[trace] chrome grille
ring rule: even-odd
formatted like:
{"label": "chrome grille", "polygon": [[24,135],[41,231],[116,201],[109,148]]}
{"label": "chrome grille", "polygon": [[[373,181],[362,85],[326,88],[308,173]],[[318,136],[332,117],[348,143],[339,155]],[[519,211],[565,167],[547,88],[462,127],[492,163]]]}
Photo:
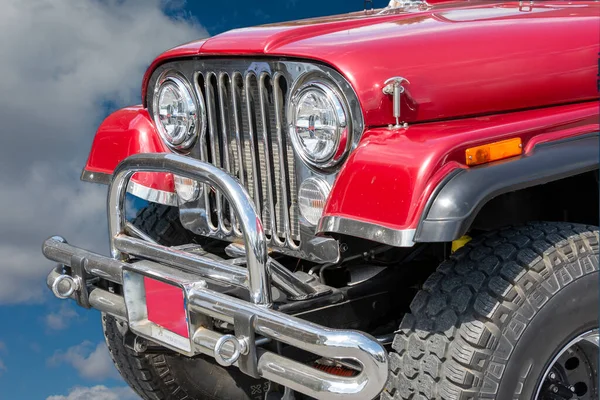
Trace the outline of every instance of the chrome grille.
{"label": "chrome grille", "polygon": [[[275,246],[298,249],[300,238],[296,192],[296,179],[293,150],[287,133],[285,115],[287,94],[289,83],[282,73],[204,70],[197,72],[195,78],[206,103],[207,121],[207,133],[200,141],[200,159],[223,169],[238,178],[241,184],[245,186],[254,202],[261,217],[267,238]],[[233,235],[241,237],[241,232],[232,209],[222,195],[205,186],[204,192],[208,223],[212,234]]]}

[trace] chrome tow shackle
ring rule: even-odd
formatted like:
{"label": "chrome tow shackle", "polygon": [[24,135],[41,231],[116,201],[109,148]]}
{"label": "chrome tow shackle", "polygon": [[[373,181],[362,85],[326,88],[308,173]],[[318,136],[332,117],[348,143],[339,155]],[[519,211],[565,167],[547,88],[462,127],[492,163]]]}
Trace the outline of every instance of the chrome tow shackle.
{"label": "chrome tow shackle", "polygon": [[51,288],[53,293],[57,298],[64,299],[70,298],[81,286],[79,280],[69,275],[63,274],[58,277],[53,283]]}
{"label": "chrome tow shackle", "polygon": [[[218,364],[225,367],[231,366],[237,362],[240,356],[248,354],[249,348],[248,338],[244,337],[239,338],[233,335],[229,334],[223,336],[217,340],[214,349],[215,358]],[[229,343],[233,348],[233,353],[229,350],[231,350],[228,345]]]}

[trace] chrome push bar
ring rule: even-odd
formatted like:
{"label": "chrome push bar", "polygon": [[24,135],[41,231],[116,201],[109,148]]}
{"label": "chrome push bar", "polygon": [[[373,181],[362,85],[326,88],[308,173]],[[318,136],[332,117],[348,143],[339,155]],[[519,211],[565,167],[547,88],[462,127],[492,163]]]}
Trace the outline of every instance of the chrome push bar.
{"label": "chrome push bar", "polygon": [[248,277],[248,283],[251,301],[256,304],[270,307],[272,300],[269,278],[266,268],[268,255],[262,223],[248,194],[244,187],[237,182],[235,178],[224,171],[209,164],[186,157],[172,154],[138,154],[128,158],[119,164],[113,174],[113,178],[109,187],[108,202],[108,219],[111,251],[113,258],[123,260],[128,259],[116,246],[115,242],[119,234],[124,232],[126,224],[125,210],[124,206],[128,183],[135,172],[170,172],[180,176],[196,180],[214,187],[224,195],[231,205],[238,217],[243,235],[246,250]]}
{"label": "chrome push bar", "polygon": [[[272,303],[271,284],[290,297],[308,298],[322,293],[322,288],[292,273],[269,258],[262,223],[246,190],[229,174],[207,163],[172,154],[146,154],[129,157],[117,167],[109,188],[108,208],[111,252],[113,259],[68,245],[61,237],[52,237],[43,244],[43,251],[46,257],[62,264],[50,273],[46,281],[57,297],[74,299],[82,306],[95,308],[128,322],[131,330],[138,335],[189,356],[202,353],[212,357],[223,366],[235,365],[243,372],[256,378],[264,378],[318,399],[372,399],[383,389],[388,375],[387,353],[374,337],[357,331],[331,329],[271,309]],[[247,268],[222,260],[216,260],[179,249],[166,247],[126,235],[127,223],[124,212],[126,188],[133,174],[140,171],[151,172],[170,172],[212,186],[226,197],[236,213],[244,237]],[[185,296],[190,341],[185,346],[156,336],[150,330],[145,307],[143,283],[146,278],[158,280],[181,288]],[[354,377],[335,376],[256,346],[256,335],[284,343],[325,358],[350,362],[358,367]],[[219,292],[219,285],[240,287],[248,290],[250,302]],[[212,330],[208,317],[231,324],[235,334],[225,334]],[[98,277],[123,286],[124,296],[97,286]]]}

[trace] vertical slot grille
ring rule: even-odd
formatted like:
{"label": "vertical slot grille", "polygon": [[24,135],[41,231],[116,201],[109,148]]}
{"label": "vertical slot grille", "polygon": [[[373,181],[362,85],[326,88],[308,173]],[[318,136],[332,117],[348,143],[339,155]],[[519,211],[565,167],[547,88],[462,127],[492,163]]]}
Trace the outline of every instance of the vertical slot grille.
{"label": "vertical slot grille", "polygon": [[[247,190],[262,220],[267,238],[272,245],[297,249],[300,239],[293,149],[288,137],[285,115],[288,86],[285,76],[279,73],[274,74],[249,72],[245,75],[238,71],[219,72],[203,71],[197,74],[197,83],[206,102],[207,122],[207,134],[201,138],[200,149],[201,159],[223,169],[236,177]],[[233,211],[223,196],[210,187],[204,186],[208,224],[213,234],[242,236]]]}

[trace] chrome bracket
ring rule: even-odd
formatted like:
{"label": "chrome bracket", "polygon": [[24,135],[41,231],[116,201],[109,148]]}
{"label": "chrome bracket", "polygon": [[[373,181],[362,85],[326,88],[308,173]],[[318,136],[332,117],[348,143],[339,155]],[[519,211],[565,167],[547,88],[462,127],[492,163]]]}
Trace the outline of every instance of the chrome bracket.
{"label": "chrome bracket", "polygon": [[385,81],[385,85],[383,89],[383,94],[393,96],[393,115],[395,119],[396,123],[393,127],[397,129],[399,128],[406,127],[406,124],[400,124],[401,108],[401,95],[405,92],[405,88],[402,86],[404,82],[411,84],[406,78],[400,77],[392,77]]}

